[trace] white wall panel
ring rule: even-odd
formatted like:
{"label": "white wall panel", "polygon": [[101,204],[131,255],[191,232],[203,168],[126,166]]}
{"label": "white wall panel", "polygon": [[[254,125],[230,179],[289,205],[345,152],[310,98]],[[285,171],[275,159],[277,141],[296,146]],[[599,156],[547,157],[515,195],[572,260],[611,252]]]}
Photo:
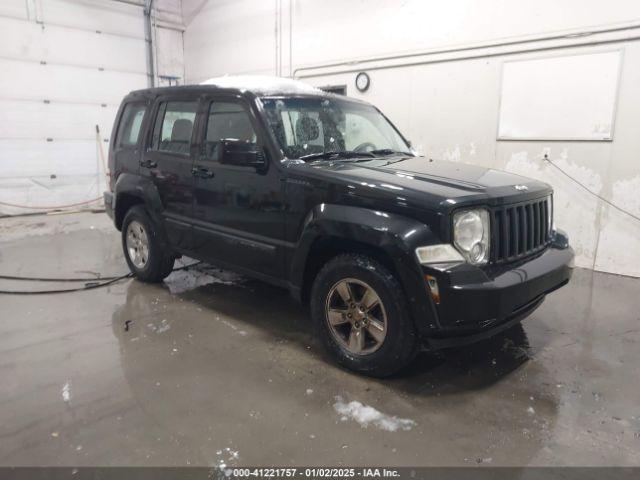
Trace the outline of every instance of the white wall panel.
{"label": "white wall panel", "polygon": [[44,22],[66,25],[92,30],[122,34],[144,39],[144,19],[142,8],[110,0],[43,0],[41,4],[42,18]]}
{"label": "white wall panel", "polygon": [[126,37],[64,27],[44,26],[26,21],[0,17],[0,32],[12,41],[0,43],[0,57],[58,64],[99,67],[109,70],[113,69],[145,74],[145,43],[138,38]]}
{"label": "white wall panel", "polygon": [[[16,2],[9,0],[0,2],[0,133],[0,201],[24,205],[44,205],[55,206],[96,198],[105,187],[103,167],[98,162],[98,145],[107,153],[108,143],[97,143],[95,125],[99,125],[103,139],[109,138],[116,111],[124,95],[131,91],[147,87],[143,9],[109,0],[32,0]],[[31,210],[0,206],[0,213],[25,213]]]}
{"label": "white wall panel", "polygon": [[0,15],[12,17],[19,18],[27,19],[28,17],[25,0],[4,0],[0,2]]}
{"label": "white wall panel", "polygon": [[119,103],[124,95],[132,90],[146,87],[146,75],[142,74],[125,73],[67,66],[47,65],[10,60],[0,60],[0,71],[12,73],[0,75],[0,97],[5,98],[9,95],[14,98],[25,99],[47,99],[74,102]]}
{"label": "white wall panel", "polygon": [[154,8],[155,18],[160,22],[172,24],[177,27],[181,27],[183,23],[182,12],[182,0],[154,0]]}
{"label": "white wall panel", "polygon": [[[417,0],[322,0],[291,0],[293,4],[293,33],[292,58],[296,67],[315,65],[330,61],[351,60],[383,55],[402,53],[514,38],[522,38],[561,32],[571,32],[581,28],[587,30],[599,25],[628,23],[640,19],[640,3],[635,0],[616,0],[609,2],[594,0],[542,0],[528,2],[501,0],[451,0],[444,2]],[[273,1],[233,0],[210,0],[199,10],[201,0],[182,0],[186,12],[199,11],[189,24],[185,36],[185,55],[188,80],[193,81],[229,73],[274,71],[275,47],[275,10]],[[288,66],[288,22],[289,0],[283,2],[283,65]]]}
{"label": "white wall panel", "polygon": [[97,144],[95,140],[62,141],[30,140],[18,139],[20,140],[0,140],[0,162],[3,166],[1,177],[6,178],[33,177],[56,175],[56,176],[75,175],[97,175]]}
{"label": "white wall panel", "polygon": [[[619,89],[619,100],[616,112],[615,138],[610,151],[611,167],[608,173],[603,195],[617,205],[640,218],[640,88],[640,41],[625,46],[623,67]],[[600,233],[596,263],[596,269],[613,273],[640,276],[640,222],[603,203]]]}
{"label": "white wall panel", "polygon": [[499,139],[535,140],[611,140],[613,136],[613,126],[620,70],[621,50],[608,52],[585,53],[578,55],[562,55],[518,61],[505,62],[503,66],[499,129]]}
{"label": "white wall panel", "polygon": [[[42,139],[51,138],[55,140],[70,139],[90,139],[95,137],[95,125],[99,125],[101,133],[104,138],[109,138],[113,122],[118,108],[115,104],[104,106],[93,104],[43,103],[45,102],[0,100],[0,126],[1,137],[13,139]],[[34,119],[39,119],[35,123]]]}
{"label": "white wall panel", "polygon": [[[258,73],[275,74],[274,2],[249,2],[241,0],[236,2],[223,1],[208,2],[201,12],[191,24],[185,35],[185,64],[187,68],[187,77],[189,81],[201,81],[205,79],[229,73]],[[312,60],[315,55],[308,52],[306,57]]]}
{"label": "white wall panel", "polygon": [[[538,0],[534,2],[503,0],[480,1],[474,0],[451,0],[444,2],[417,0],[396,1],[342,0],[326,0],[321,2],[294,0],[294,31],[296,38],[294,45],[294,60],[299,65],[354,58],[393,53],[408,52],[508,38],[532,36],[551,32],[568,31],[577,28],[637,20],[640,6],[636,0],[616,0],[609,2],[594,0]],[[219,5],[236,5],[234,13],[248,8],[251,1],[238,1],[212,0],[188,28],[208,20],[206,13],[214,17]],[[227,25],[228,30],[234,25]]]}

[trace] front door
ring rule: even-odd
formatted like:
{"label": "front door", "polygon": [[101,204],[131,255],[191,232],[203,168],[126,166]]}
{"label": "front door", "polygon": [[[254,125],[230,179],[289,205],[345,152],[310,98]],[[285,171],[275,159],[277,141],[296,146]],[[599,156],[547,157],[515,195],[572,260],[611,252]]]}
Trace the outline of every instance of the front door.
{"label": "front door", "polygon": [[191,249],[191,222],[193,211],[193,175],[192,170],[194,159],[193,137],[198,103],[197,96],[183,95],[176,97],[159,98],[154,109],[154,123],[151,137],[148,141],[148,149],[144,152],[140,165],[141,174],[149,177],[155,185],[158,192],[161,212],[170,244],[180,251],[187,252]]}
{"label": "front door", "polygon": [[247,103],[235,97],[203,98],[200,132],[201,143],[196,161],[195,170],[199,172],[195,178],[194,197],[194,246],[199,255],[225,265],[240,267],[255,274],[281,279],[284,268],[284,218],[282,185],[278,168],[268,160],[264,168],[226,164],[222,162],[222,144],[224,140],[238,140],[257,145],[258,149],[266,154],[259,124]]}

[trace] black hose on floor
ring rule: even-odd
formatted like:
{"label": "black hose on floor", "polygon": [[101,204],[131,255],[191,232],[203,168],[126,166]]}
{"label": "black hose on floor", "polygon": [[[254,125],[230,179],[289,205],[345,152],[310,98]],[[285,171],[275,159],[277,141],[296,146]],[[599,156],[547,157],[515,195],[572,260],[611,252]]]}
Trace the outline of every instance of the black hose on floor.
{"label": "black hose on floor", "polygon": [[123,275],[104,282],[87,282],[84,286],[75,288],[67,289],[40,290],[36,291],[10,291],[0,290],[0,294],[26,295],[45,294],[51,294],[75,292],[103,287],[115,283],[120,280],[134,276],[130,272],[129,274]]}
{"label": "black hose on floor", "polygon": [[0,279],[9,280],[24,281],[47,282],[86,282],[99,281],[112,280],[117,279],[122,277],[120,276],[109,276],[103,277],[99,276],[87,278],[64,278],[42,277],[28,277],[22,276],[0,275]]}
{"label": "black hose on floor", "polygon": [[[0,290],[0,294],[26,295],[68,293],[94,289],[110,285],[127,278],[133,277],[132,272],[121,276],[84,279],[76,278],[64,278],[28,277],[11,276],[5,275],[0,275],[0,279],[27,281],[36,281],[41,282],[45,281],[60,282],[70,282],[83,281],[88,282],[81,287],[66,289],[38,290],[36,291],[10,291]],[[178,271],[187,269],[203,263],[199,261],[194,263],[173,269],[173,271]]]}

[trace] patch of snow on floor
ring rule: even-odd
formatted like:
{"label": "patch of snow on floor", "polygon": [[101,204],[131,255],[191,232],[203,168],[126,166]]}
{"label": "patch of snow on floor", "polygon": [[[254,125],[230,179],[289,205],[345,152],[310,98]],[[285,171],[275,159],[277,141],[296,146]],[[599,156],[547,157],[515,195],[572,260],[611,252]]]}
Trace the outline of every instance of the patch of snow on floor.
{"label": "patch of snow on floor", "polygon": [[341,420],[346,421],[351,418],[365,428],[372,425],[383,430],[394,432],[398,430],[409,430],[416,426],[416,422],[410,419],[405,419],[385,414],[370,406],[361,403],[357,401],[352,401],[347,403],[338,395],[333,406],[337,413],[341,415]]}
{"label": "patch of snow on floor", "polygon": [[216,284],[233,285],[241,281],[243,277],[235,273],[213,268],[198,268],[194,267],[186,270],[180,270],[172,272],[163,282],[168,286],[171,294],[179,294],[203,286],[211,284]]}
{"label": "patch of snow on floor", "polygon": [[167,331],[171,328],[169,324],[166,319],[163,319],[160,326],[159,325],[155,331],[159,334]]}
{"label": "patch of snow on floor", "polygon": [[66,382],[61,391],[63,401],[68,403],[70,401],[71,397],[71,389],[70,382]]}

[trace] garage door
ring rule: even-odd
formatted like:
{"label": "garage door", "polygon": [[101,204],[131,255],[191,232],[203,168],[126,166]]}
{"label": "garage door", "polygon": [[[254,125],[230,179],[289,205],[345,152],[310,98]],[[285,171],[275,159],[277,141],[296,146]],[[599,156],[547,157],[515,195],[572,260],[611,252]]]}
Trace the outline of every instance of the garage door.
{"label": "garage door", "polygon": [[[129,91],[147,86],[143,8],[111,1],[63,0],[3,0],[0,4],[0,137],[0,214],[11,214],[39,211],[34,207],[45,208],[74,204],[86,204],[101,196],[106,180],[101,151],[106,155],[112,124],[121,98]],[[100,129],[101,137],[96,136],[96,124]]]}

